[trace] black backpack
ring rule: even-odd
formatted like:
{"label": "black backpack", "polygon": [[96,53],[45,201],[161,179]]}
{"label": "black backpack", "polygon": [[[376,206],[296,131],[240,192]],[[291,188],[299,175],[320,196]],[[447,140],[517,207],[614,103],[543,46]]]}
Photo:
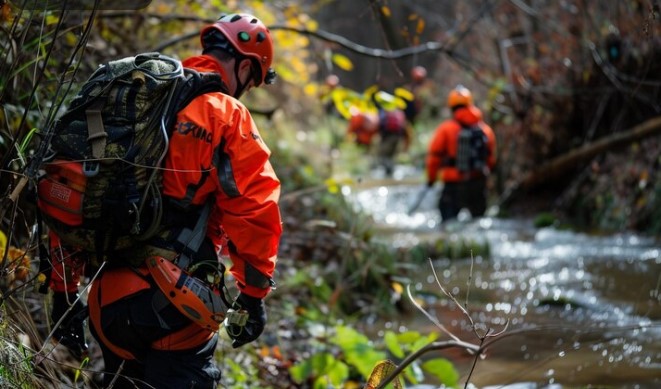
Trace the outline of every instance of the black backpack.
{"label": "black backpack", "polygon": [[455,163],[456,168],[461,172],[482,171],[487,165],[487,159],[489,154],[487,137],[483,130],[477,125],[471,126],[463,126],[459,132],[457,152]]}
{"label": "black backpack", "polygon": [[195,96],[214,91],[228,91],[218,74],[197,72],[183,67],[180,61],[157,53],[146,53],[109,62],[96,70],[84,84],[64,114],[54,124],[49,134],[51,154],[41,163],[37,187],[38,207],[45,223],[68,245],[99,255],[115,250],[129,248],[152,237],[160,232],[163,209],[161,164],[168,149],[170,135],[178,111],[185,107]]}
{"label": "black backpack", "polygon": [[391,110],[383,110],[380,115],[379,121],[379,125],[380,131],[382,135],[403,135],[406,130],[406,117],[404,111],[397,109]]}

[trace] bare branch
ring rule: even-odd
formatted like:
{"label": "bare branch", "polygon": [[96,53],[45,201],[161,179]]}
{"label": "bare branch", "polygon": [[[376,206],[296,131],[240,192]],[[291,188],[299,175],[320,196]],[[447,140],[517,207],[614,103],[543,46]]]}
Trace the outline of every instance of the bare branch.
{"label": "bare branch", "polygon": [[411,293],[410,289],[410,285],[407,285],[407,290],[408,296],[411,301],[415,306],[419,310],[435,325],[444,333],[454,340],[459,342],[461,340],[453,334],[446,328],[434,317],[424,309],[421,305],[416,302]]}
{"label": "bare branch", "polygon": [[[475,324],[467,310],[463,307],[453,295],[446,291],[442,285],[433,265],[431,258],[429,259],[433,274],[438,286],[445,295],[453,301],[458,308],[462,311],[469,321],[474,331],[476,331],[476,328]],[[480,338],[482,337],[476,332],[475,332],[477,337]]]}

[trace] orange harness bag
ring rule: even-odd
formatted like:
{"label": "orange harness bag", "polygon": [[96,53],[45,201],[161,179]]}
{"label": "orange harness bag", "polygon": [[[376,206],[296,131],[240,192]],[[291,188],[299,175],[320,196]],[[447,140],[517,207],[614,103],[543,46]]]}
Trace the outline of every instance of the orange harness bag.
{"label": "orange harness bag", "polygon": [[[122,267],[106,271],[100,278],[94,281],[90,289],[88,300],[89,304],[90,319],[101,341],[114,353],[123,359],[132,360],[137,359],[130,351],[115,345],[108,339],[103,332],[101,324],[101,309],[107,305],[151,287],[150,283],[144,278],[153,275],[151,268],[144,266],[137,269]],[[195,319],[191,324],[152,343],[152,348],[159,350],[184,350],[198,346],[210,340],[218,329],[218,324],[212,329],[200,325]],[[199,298],[188,288],[178,296],[183,300],[175,305],[181,311],[181,306],[194,307],[201,310],[202,303],[198,302]],[[166,263],[176,266],[167,260],[159,257],[153,257],[158,264],[166,269],[171,269]],[[171,289],[162,289],[161,284],[157,281],[159,287],[172,302],[167,291]],[[203,317],[210,318],[210,314],[199,314]],[[156,273],[162,270],[153,269]],[[198,280],[201,285],[206,286]]]}

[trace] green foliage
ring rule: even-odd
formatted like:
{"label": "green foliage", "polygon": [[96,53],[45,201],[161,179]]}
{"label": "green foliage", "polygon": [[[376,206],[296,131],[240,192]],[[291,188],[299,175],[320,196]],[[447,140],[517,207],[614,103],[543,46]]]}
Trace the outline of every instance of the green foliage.
{"label": "green foliage", "polygon": [[[420,383],[424,376],[432,376],[448,387],[454,387],[458,385],[459,374],[455,369],[452,363],[443,358],[435,358],[424,361],[420,360],[414,361],[404,372],[406,379],[412,383]],[[408,331],[400,333],[395,333],[391,331],[387,331],[384,336],[384,342],[389,352],[396,358],[401,359],[421,349],[437,339],[437,333],[431,333],[427,335],[423,335],[416,331]]]}
{"label": "green foliage", "polygon": [[6,313],[5,309],[6,305],[3,305],[0,309],[0,339],[2,339],[0,346],[0,387],[7,387],[25,389],[31,389],[36,387],[34,380],[34,372],[32,366],[32,352],[24,347],[18,340],[10,322],[5,317]]}
{"label": "green foliage", "polygon": [[[290,373],[297,383],[312,382],[315,388],[326,388],[329,384],[339,389],[349,379],[355,375],[351,371],[358,373],[363,383],[373,375],[374,369],[378,368],[387,357],[388,353],[400,360],[431,343],[438,338],[436,334],[423,335],[415,331],[397,333],[390,331],[385,332],[382,342],[376,343],[353,328],[345,325],[334,326],[334,334],[329,341],[340,349],[317,351],[312,357],[299,362],[290,369]],[[451,363],[443,358],[433,358],[424,361],[418,360],[412,362],[404,371],[403,376],[405,380],[413,384],[422,383],[426,376],[434,378],[448,387],[458,387],[459,374]]]}
{"label": "green foliage", "polygon": [[254,355],[247,359],[246,358],[250,355],[242,355],[241,359],[242,363],[237,362],[236,359],[226,358],[223,359],[223,379],[224,387],[231,389],[243,389],[249,387],[254,387],[258,375],[257,364],[257,359]]}
{"label": "green foliage", "polygon": [[460,378],[459,374],[452,363],[446,359],[440,358],[437,358],[429,360],[422,363],[422,369],[429,374],[433,376],[446,386],[451,387],[458,387]]}
{"label": "green foliage", "polygon": [[482,241],[466,237],[454,235],[443,236],[432,242],[424,242],[413,247],[408,251],[407,256],[413,261],[418,262],[430,259],[448,258],[449,259],[466,259],[480,257],[488,259],[491,254],[489,242],[486,239]]}
{"label": "green foliage", "polygon": [[343,326],[336,327],[336,334],[332,341],[335,344],[340,347],[347,362],[359,371],[362,377],[366,378],[370,375],[372,368],[380,361],[386,358],[385,352],[375,350],[371,340],[351,327]]}
{"label": "green foliage", "polygon": [[331,353],[321,353],[313,355],[311,358],[305,360],[301,363],[293,366],[290,370],[293,380],[298,383],[302,383],[309,380],[313,380],[313,389],[324,389],[330,387],[342,387],[342,384],[347,381],[349,374],[349,368],[344,362],[337,360]]}
{"label": "green foliage", "polygon": [[556,223],[556,219],[554,215],[550,213],[540,213],[535,217],[533,225],[537,228],[550,227]]}

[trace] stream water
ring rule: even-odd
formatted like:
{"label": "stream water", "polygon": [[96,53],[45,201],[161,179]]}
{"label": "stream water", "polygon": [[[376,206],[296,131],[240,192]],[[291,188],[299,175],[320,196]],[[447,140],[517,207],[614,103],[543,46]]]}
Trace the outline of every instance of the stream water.
{"label": "stream water", "polygon": [[[437,279],[429,264],[421,264],[410,285],[414,294],[424,299],[428,311],[451,332],[463,340],[477,344],[479,340],[471,326],[472,321],[481,335],[489,328],[502,334],[487,340],[491,343],[484,357],[471,369],[475,358],[463,350],[453,349],[428,356],[444,356],[454,364],[461,376],[462,385],[469,379],[474,387],[541,388],[593,387],[626,388],[661,388],[661,242],[653,238],[625,232],[604,236],[597,236],[551,228],[535,228],[532,220],[485,217],[471,220],[467,218],[441,227],[436,205],[438,189],[431,190],[424,197],[416,211],[409,214],[409,209],[421,192],[421,185],[401,180],[375,182],[361,188],[347,189],[345,193],[361,209],[371,214],[384,237],[395,246],[410,247],[424,240],[437,239],[443,235],[450,239],[472,239],[488,243],[491,256],[460,259],[431,258]],[[413,329],[423,332],[440,331],[437,327],[414,307],[410,314],[391,322],[383,323],[383,328]],[[440,284],[447,291],[455,295],[458,303],[467,308],[471,320],[448,298],[441,293]],[[435,383],[426,381],[427,387],[437,387]]]}

